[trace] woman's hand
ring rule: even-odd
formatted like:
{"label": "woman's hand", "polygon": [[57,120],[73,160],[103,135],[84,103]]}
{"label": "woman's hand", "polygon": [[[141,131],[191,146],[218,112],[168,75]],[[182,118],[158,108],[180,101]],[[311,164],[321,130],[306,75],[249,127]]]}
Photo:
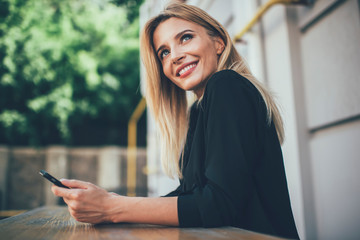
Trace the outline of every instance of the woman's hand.
{"label": "woman's hand", "polygon": [[156,198],[138,197],[129,197],[118,195],[114,193],[110,193],[101,188],[90,183],[76,180],[60,180],[64,185],[69,187],[72,189],[66,189],[52,185],[52,191],[56,196],[63,197],[68,206],[69,212],[77,221],[91,223],[95,224],[105,222],[126,222],[137,223],[158,224],[175,226],[179,226],[177,208],[177,197]]}
{"label": "woman's hand", "polygon": [[115,203],[119,200],[120,196],[116,194],[107,192],[107,191],[93,184],[86,182],[75,180],[61,180],[62,184],[71,188],[72,189],[67,189],[55,186],[54,184],[52,187],[52,191],[55,195],[63,198],[68,207],[70,213],[77,221],[90,223],[94,224],[104,222],[112,222],[111,215],[114,211],[114,206],[119,205]]}

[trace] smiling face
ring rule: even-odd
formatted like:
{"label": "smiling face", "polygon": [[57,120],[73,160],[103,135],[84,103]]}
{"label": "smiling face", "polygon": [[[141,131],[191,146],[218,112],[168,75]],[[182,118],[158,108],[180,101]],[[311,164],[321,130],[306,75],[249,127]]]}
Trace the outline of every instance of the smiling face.
{"label": "smiling face", "polygon": [[212,37],[207,33],[206,29],[199,25],[179,18],[172,17],[159,24],[155,30],[153,36],[154,47],[157,55],[162,65],[163,71],[166,77],[183,90],[193,90],[199,99],[202,95],[207,81],[212,74],[217,70],[218,62],[218,57],[222,52],[224,48],[224,43],[220,37]]}

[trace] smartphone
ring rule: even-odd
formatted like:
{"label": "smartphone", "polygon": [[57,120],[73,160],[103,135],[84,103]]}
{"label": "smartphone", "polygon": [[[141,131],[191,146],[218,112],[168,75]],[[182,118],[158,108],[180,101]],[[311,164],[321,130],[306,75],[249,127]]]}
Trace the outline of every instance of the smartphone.
{"label": "smartphone", "polygon": [[48,180],[57,186],[65,188],[70,189],[70,188],[64,185],[57,179],[48,173],[44,170],[40,170],[39,173],[41,175]]}

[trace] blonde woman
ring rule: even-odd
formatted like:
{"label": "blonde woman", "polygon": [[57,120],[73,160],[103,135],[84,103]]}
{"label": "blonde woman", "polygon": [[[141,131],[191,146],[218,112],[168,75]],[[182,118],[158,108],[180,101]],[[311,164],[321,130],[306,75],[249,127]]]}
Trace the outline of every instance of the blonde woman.
{"label": "blonde woman", "polygon": [[[298,238],[297,232],[291,209],[280,144],[284,137],[282,122],[277,108],[270,94],[252,75],[242,59],[236,51],[226,30],[215,20],[199,8],[181,3],[171,3],[162,13],[147,22],[141,36],[141,53],[147,73],[146,83],[147,89],[146,95],[148,106],[153,113],[161,133],[163,167],[168,175],[180,177],[180,186],[165,197],[155,198],[126,197],[110,193],[92,184],[74,180],[62,180],[63,184],[72,189],[66,189],[53,186],[52,190],[56,195],[64,198],[73,217],[79,221],[94,223],[105,222],[129,222],[159,224],[186,227],[207,227],[232,226],[288,238]],[[188,109],[186,91],[192,91],[198,100]]]}

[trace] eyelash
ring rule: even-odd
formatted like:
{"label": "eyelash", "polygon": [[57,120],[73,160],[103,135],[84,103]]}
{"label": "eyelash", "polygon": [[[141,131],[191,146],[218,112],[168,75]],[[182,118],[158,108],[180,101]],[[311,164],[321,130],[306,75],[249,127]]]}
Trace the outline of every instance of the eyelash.
{"label": "eyelash", "polygon": [[190,40],[194,37],[190,34],[184,34],[181,38],[180,40],[183,42],[185,38],[189,37],[188,38],[190,39],[186,40],[186,41]]}
{"label": "eyelash", "polygon": [[[181,43],[185,42],[192,39],[194,37],[190,34],[184,34],[180,39]],[[168,55],[164,56],[164,53],[168,52],[169,55],[169,50],[165,49],[164,50],[160,52],[160,58],[163,59]],[[186,39],[187,38],[189,39]]]}
{"label": "eyelash", "polygon": [[163,57],[167,57],[165,56],[164,55],[165,52],[170,52],[166,49],[165,49],[161,51],[160,54],[160,58],[161,60],[165,58]]}

